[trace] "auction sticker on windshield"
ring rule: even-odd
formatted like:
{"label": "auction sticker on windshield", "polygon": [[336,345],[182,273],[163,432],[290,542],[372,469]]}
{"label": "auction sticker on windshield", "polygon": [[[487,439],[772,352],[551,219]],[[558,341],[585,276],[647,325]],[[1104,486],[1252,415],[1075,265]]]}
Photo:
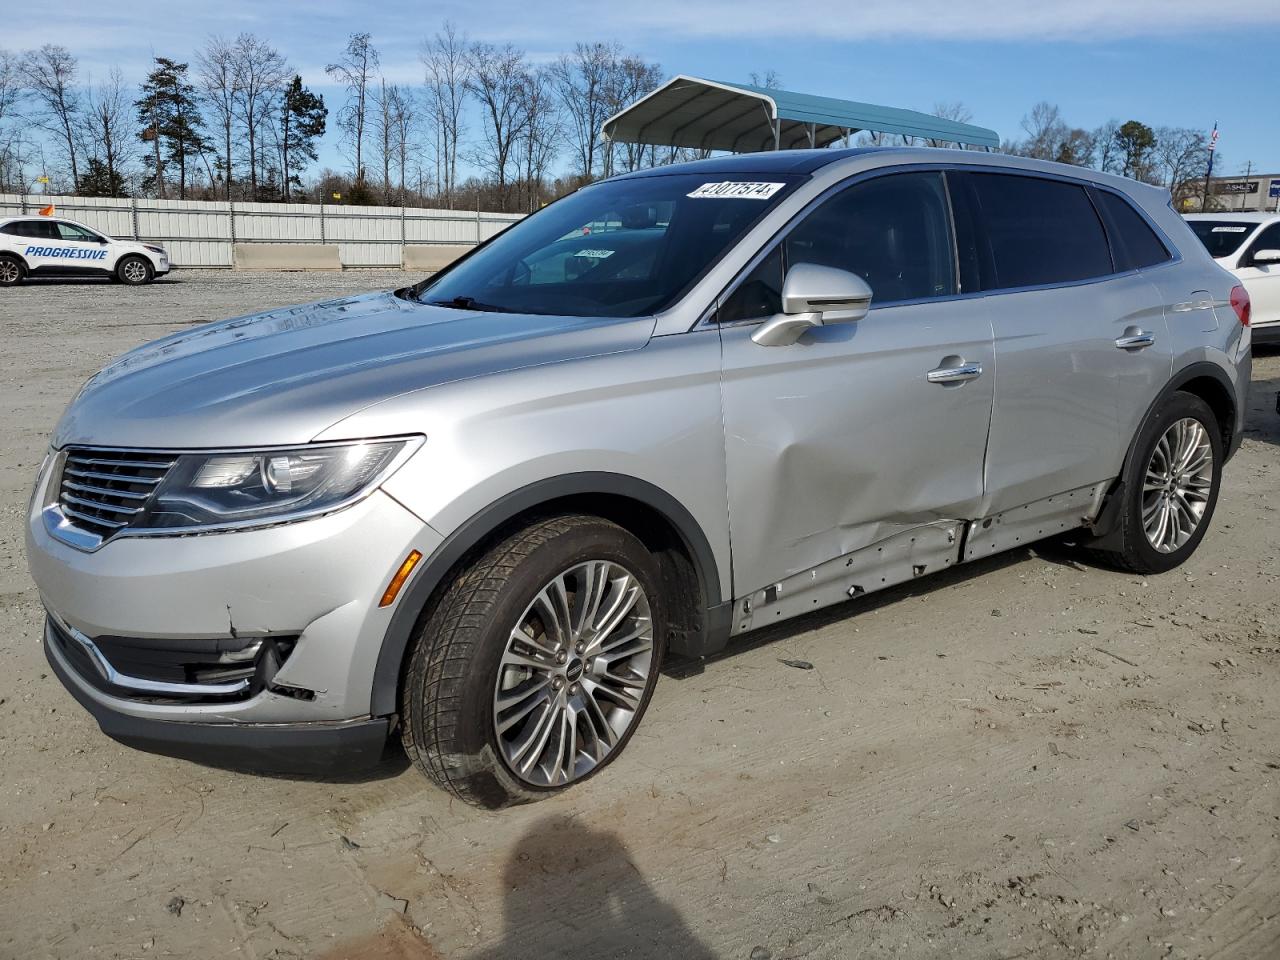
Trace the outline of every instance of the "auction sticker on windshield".
{"label": "auction sticker on windshield", "polygon": [[705,183],[687,195],[690,198],[727,198],[767,200],[784,187],[785,183],[771,182],[750,182],[730,181]]}
{"label": "auction sticker on windshield", "polygon": [[580,257],[596,259],[605,259],[612,255],[615,251],[606,249],[584,249],[577,251],[573,256]]}

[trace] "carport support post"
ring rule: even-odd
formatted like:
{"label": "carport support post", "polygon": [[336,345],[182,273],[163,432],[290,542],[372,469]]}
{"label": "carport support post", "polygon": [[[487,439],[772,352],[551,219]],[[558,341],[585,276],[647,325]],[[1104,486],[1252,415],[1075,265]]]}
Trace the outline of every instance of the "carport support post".
{"label": "carport support post", "polygon": [[776,151],[781,149],[780,140],[780,118],[775,117],[772,121],[773,145],[774,143],[773,149]]}

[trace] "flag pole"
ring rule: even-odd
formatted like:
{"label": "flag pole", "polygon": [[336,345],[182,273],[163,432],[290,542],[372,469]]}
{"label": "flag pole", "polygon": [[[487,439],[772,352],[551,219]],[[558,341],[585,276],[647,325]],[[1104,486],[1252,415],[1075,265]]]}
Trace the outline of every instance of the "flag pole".
{"label": "flag pole", "polygon": [[1216,143],[1218,139],[1218,123],[1215,121],[1209,140],[1208,151],[1208,159],[1206,172],[1204,182],[1204,191],[1202,201],[1201,212],[1207,212],[1207,208],[1210,188],[1210,181],[1212,173]]}

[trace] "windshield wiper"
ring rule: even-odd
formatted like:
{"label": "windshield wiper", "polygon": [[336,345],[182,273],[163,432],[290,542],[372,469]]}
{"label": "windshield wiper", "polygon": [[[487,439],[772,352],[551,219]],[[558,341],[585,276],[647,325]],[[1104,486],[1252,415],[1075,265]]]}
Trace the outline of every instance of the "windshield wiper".
{"label": "windshield wiper", "polygon": [[509,308],[496,305],[483,303],[470,296],[457,296],[449,300],[437,300],[427,301],[431,305],[485,312],[494,312],[507,313],[514,312]]}

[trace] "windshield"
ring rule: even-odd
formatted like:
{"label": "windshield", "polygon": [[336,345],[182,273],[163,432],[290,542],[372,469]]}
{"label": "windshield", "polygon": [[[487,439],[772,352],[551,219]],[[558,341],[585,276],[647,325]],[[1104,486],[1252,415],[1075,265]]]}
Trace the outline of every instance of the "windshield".
{"label": "windshield", "polygon": [[676,174],[609,181],[580,190],[509,228],[484,248],[419,290],[420,301],[479,310],[574,316],[638,317],[657,312],[673,303],[796,184],[798,177],[768,174],[767,183],[738,178],[716,180],[717,174]]}
{"label": "windshield", "polygon": [[1235,253],[1257,226],[1257,222],[1222,221],[1212,220],[1192,220],[1188,223],[1214,259],[1228,257]]}

